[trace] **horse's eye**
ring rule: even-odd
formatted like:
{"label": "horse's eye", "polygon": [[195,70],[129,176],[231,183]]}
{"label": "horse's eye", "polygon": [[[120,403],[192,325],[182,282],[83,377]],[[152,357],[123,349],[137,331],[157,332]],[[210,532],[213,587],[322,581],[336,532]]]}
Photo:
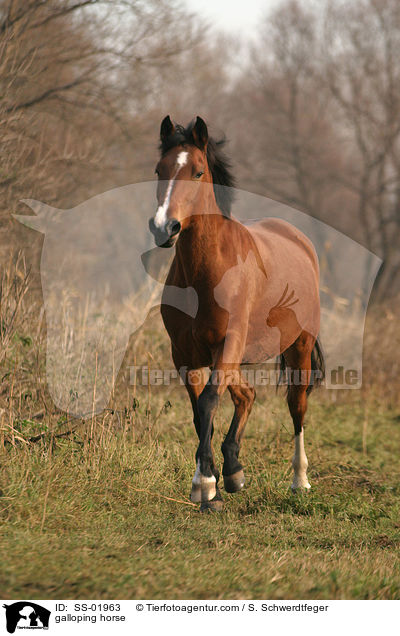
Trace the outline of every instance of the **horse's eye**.
{"label": "horse's eye", "polygon": [[199,171],[201,172],[198,172],[195,176],[196,179],[200,179],[201,177],[204,173],[204,171]]}

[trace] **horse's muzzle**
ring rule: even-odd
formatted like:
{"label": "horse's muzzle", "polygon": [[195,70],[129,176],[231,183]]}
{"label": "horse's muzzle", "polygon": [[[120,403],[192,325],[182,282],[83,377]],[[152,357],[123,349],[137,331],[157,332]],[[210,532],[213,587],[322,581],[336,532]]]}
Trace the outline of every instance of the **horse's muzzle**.
{"label": "horse's muzzle", "polygon": [[149,219],[149,227],[150,231],[154,236],[156,245],[163,248],[172,247],[175,243],[177,239],[179,233],[181,229],[181,225],[179,221],[173,218],[168,220],[164,227],[158,227],[155,225],[154,218]]}

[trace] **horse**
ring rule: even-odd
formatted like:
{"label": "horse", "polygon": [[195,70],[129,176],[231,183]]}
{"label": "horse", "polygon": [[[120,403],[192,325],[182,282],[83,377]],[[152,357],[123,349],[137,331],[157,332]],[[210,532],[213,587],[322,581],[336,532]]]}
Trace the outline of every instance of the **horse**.
{"label": "horse", "polygon": [[176,250],[164,285],[195,289],[198,297],[198,311],[194,317],[161,300],[161,316],[170,339],[173,361],[185,384],[192,405],[194,425],[199,439],[190,497],[192,502],[199,503],[201,511],[219,511],[223,509],[223,501],[218,484],[220,476],[212,450],[213,420],[223,393],[228,389],[234,406],[233,420],[222,444],[223,464],[222,472],[225,490],[230,493],[241,491],[245,483],[244,469],[239,460],[240,443],[255,399],[255,389],[246,380],[240,366],[261,362],[278,357],[288,377],[287,400],[294,427],[293,490],[311,488],[307,476],[308,459],[305,452],[303,423],[307,407],[307,398],[313,386],[324,378],[324,360],[318,336],[320,327],[319,268],[317,255],[311,241],[295,227],[280,219],[268,218],[245,224],[234,218],[231,212],[235,181],[230,163],[223,148],[225,141],[209,136],[206,122],[199,116],[186,127],[172,122],[169,115],[162,120],[160,131],[160,157],[155,170],[158,178],[156,215],[149,220],[149,227],[157,246]]}

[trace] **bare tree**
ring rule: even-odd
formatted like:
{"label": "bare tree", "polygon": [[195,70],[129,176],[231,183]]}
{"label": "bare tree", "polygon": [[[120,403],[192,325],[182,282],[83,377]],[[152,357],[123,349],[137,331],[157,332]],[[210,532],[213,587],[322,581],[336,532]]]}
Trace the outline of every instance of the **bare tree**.
{"label": "bare tree", "polygon": [[339,180],[356,195],[357,201],[356,213],[359,224],[363,229],[365,243],[368,248],[379,253],[385,261],[379,275],[379,293],[381,297],[397,289],[399,284],[400,246],[400,174],[399,170],[400,162],[400,6],[395,0],[361,0],[349,6],[329,6],[326,15],[324,34],[325,38],[325,80],[327,88],[337,104],[341,117],[341,124],[345,130],[354,149],[352,160]]}
{"label": "bare tree", "polygon": [[0,247],[3,251],[16,244],[21,247],[27,236],[39,246],[41,237],[34,238],[11,219],[10,214],[15,211],[21,198],[36,198],[61,207],[71,206],[101,190],[143,178],[146,174],[142,167],[144,155],[149,154],[149,161],[154,162],[156,147],[156,132],[162,113],[158,100],[160,84],[165,84],[166,66],[177,64],[204,40],[204,25],[192,16],[176,0],[51,0],[0,0]]}
{"label": "bare tree", "polygon": [[260,39],[253,52],[251,70],[239,80],[236,92],[241,94],[241,106],[246,117],[246,129],[238,140],[237,153],[242,155],[241,176],[250,187],[302,209],[344,231],[384,259],[379,281],[380,295],[399,289],[399,186],[400,24],[400,8],[396,0],[357,0],[351,4],[336,0],[317,7],[294,0],[290,0],[278,8],[262,27]]}

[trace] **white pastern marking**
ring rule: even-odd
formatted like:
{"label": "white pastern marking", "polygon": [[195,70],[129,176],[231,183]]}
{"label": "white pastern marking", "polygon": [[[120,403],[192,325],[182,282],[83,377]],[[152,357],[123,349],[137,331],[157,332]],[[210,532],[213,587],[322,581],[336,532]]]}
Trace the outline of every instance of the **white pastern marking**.
{"label": "white pastern marking", "polygon": [[182,167],[186,165],[189,153],[186,151],[181,151],[177,157],[177,167],[173,177],[169,181],[166,193],[163,204],[158,207],[154,220],[155,226],[159,228],[163,227],[167,221],[167,213],[170,201],[173,186],[176,178],[178,174]]}
{"label": "white pastern marking", "polygon": [[197,503],[204,501],[210,500],[214,498],[216,494],[216,479],[214,475],[210,477],[205,476],[201,474],[200,467],[200,461],[198,461],[196,466],[196,470],[192,482],[191,501]]}
{"label": "white pastern marking", "polygon": [[304,431],[302,430],[300,434],[295,436],[295,453],[293,458],[292,465],[294,470],[294,474],[292,486],[292,489],[303,488],[309,489],[311,487],[308,481],[306,472],[308,466],[308,462],[304,447]]}
{"label": "white pastern marking", "polygon": [[198,461],[196,467],[195,475],[194,476],[192,482],[193,484],[198,485],[211,483],[216,483],[216,479],[214,475],[210,477],[209,477],[202,475],[200,468],[200,461]]}

